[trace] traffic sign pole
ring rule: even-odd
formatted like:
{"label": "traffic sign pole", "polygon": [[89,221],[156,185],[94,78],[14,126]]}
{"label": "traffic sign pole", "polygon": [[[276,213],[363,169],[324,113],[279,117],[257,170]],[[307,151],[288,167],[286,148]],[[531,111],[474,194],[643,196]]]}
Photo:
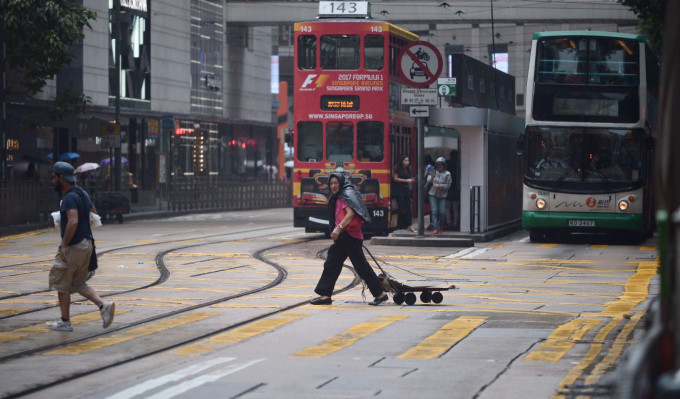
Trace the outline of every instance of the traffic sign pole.
{"label": "traffic sign pole", "polygon": [[424,130],[423,126],[424,122],[422,117],[416,117],[417,125],[417,157],[418,161],[417,170],[418,175],[416,180],[417,186],[417,197],[418,205],[417,209],[418,225],[417,235],[421,237],[424,236],[424,183],[425,185],[423,160],[424,154]]}
{"label": "traffic sign pole", "polygon": [[[435,82],[438,78],[443,68],[443,63],[441,55],[435,46],[428,42],[416,41],[410,43],[403,48],[398,58],[400,73],[409,86],[416,87],[426,87]],[[423,237],[425,232],[424,219],[424,185],[425,181],[423,160],[424,154],[424,117],[430,116],[428,105],[437,105],[437,89],[421,89],[414,91],[410,89],[402,89],[401,96],[401,105],[416,105],[409,108],[409,115],[416,118],[417,126],[417,171],[418,175],[416,180],[418,205],[417,209],[418,225],[417,236]]]}

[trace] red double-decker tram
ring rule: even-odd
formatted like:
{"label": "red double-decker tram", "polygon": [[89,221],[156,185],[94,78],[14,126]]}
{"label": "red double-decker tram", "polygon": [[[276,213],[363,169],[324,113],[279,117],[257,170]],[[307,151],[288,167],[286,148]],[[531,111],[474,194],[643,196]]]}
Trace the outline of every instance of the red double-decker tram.
{"label": "red double-decker tram", "polygon": [[306,231],[327,231],[328,173],[342,170],[362,194],[372,216],[372,222],[364,225],[364,232],[371,234],[386,233],[390,226],[390,186],[393,163],[401,154],[408,154],[414,160],[415,145],[413,121],[400,103],[400,89],[404,81],[399,75],[398,57],[403,47],[419,37],[388,22],[366,19],[343,18],[326,18],[295,24],[294,109],[294,154],[293,187],[294,227],[305,227]]}

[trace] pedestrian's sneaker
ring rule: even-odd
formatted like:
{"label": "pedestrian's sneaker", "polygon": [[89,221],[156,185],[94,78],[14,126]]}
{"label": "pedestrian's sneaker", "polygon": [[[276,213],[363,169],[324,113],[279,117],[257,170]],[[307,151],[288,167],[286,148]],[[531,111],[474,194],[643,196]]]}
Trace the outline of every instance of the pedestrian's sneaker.
{"label": "pedestrian's sneaker", "polygon": [[109,327],[112,322],[114,318],[115,306],[115,302],[104,302],[103,307],[99,310],[103,321],[103,328]]}
{"label": "pedestrian's sneaker", "polygon": [[47,327],[51,329],[51,330],[72,332],[73,330],[72,326],[70,321],[64,321],[60,318],[58,318],[58,319],[52,322],[48,322],[46,323]]}

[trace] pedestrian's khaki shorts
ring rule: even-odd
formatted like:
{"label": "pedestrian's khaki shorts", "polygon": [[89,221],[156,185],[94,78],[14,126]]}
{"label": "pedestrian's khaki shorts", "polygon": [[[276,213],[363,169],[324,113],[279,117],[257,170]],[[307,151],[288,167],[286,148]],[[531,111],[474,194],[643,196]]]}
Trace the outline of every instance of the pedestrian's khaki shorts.
{"label": "pedestrian's khaki shorts", "polygon": [[87,286],[86,282],[89,271],[89,261],[93,247],[91,241],[85,238],[81,242],[67,247],[67,251],[68,265],[63,262],[58,250],[49,274],[49,288],[61,293],[73,293],[78,292]]}

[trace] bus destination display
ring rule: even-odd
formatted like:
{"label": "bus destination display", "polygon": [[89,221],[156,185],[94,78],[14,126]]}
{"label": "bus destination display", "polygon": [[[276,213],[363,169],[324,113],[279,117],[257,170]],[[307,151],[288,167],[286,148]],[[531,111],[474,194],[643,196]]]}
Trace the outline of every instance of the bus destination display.
{"label": "bus destination display", "polygon": [[336,96],[323,95],[321,98],[321,110],[347,111],[355,111],[359,110],[359,96]]}

